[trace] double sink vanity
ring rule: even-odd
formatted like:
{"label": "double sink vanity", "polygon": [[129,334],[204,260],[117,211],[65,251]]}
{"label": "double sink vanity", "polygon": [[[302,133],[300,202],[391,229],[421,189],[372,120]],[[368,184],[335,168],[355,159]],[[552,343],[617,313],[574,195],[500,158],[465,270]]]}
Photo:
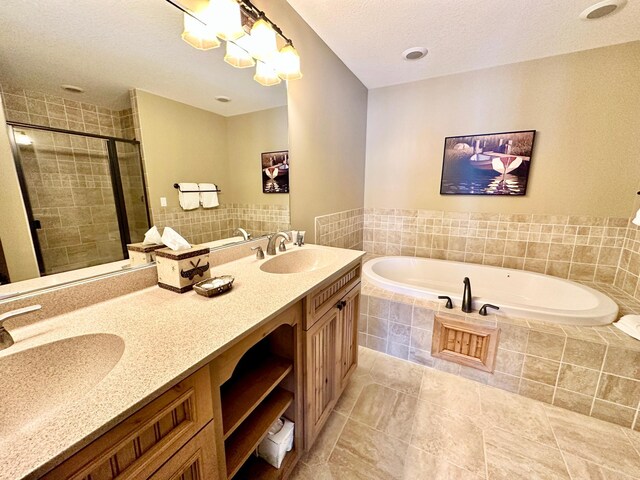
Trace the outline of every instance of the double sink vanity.
{"label": "double sink vanity", "polygon": [[[247,256],[224,264],[212,263],[212,276],[229,274],[236,278],[232,291],[209,299],[192,293],[178,294],[153,286],[44,320],[6,325],[16,344],[0,352],[0,479],[36,478],[57,479],[170,479],[287,478],[303,451],[311,447],[357,364],[357,342],[362,252],[307,245],[259,261],[245,245]],[[283,416],[295,423],[294,445],[278,470],[253,454],[275,420]]]}

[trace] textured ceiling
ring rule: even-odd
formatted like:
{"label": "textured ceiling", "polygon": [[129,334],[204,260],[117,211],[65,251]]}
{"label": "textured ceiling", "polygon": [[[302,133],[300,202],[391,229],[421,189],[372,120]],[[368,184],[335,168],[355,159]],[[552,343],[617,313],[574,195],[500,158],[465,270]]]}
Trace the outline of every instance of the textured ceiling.
{"label": "textured ceiling", "polygon": [[[269,108],[286,104],[286,87],[282,84],[276,87],[263,87],[252,80],[253,69],[236,69],[223,62],[224,47],[202,53],[181,41],[182,13],[163,0],[0,0],[0,81],[23,87],[93,103],[112,108],[121,108],[127,105],[128,90],[134,87],[224,115],[232,115]],[[60,88],[60,84],[75,84],[87,89],[83,95],[66,94]],[[213,98],[219,95],[229,96],[233,101],[224,105]]]}
{"label": "textured ceiling", "polygon": [[[583,9],[599,0],[321,0],[287,0],[291,5],[368,88],[374,88],[534,59],[632,41],[640,39],[640,0],[629,0],[626,6],[612,15],[598,20],[585,21],[578,18]],[[400,53],[412,46],[423,46],[429,49],[429,55],[420,61],[406,62]]]}

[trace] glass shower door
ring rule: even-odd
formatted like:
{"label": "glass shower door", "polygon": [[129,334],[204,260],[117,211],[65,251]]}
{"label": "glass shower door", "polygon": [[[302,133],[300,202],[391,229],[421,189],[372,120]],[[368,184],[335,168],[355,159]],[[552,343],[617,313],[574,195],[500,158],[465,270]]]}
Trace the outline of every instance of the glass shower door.
{"label": "glass shower door", "polygon": [[[140,219],[140,202],[129,201],[129,209],[121,187],[123,180],[127,185],[127,191],[133,193],[142,192],[146,218],[146,200],[141,175],[134,175],[134,168],[128,164],[137,160],[139,169],[140,161],[137,144],[123,144],[121,161],[114,153],[116,140],[93,137],[73,132],[60,132],[20,126],[12,127],[16,157],[16,163],[26,209],[31,226],[41,274],[47,275],[126,259],[126,243],[140,239],[139,231],[144,230],[144,222]],[[120,180],[119,166],[122,161],[126,179]],[[130,210],[134,229],[129,228],[127,210]]]}

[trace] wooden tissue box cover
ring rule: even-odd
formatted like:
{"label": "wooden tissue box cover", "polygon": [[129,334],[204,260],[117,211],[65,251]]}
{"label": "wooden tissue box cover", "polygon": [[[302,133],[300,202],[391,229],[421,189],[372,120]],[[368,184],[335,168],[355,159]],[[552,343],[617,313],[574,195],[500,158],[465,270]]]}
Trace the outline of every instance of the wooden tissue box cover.
{"label": "wooden tissue box cover", "polygon": [[145,265],[156,260],[156,250],[163,248],[165,248],[163,244],[145,244],[141,242],[127,245],[128,252],[131,266]]}
{"label": "wooden tissue box cover", "polygon": [[163,248],[156,251],[156,260],[158,276],[158,285],[163,288],[179,293],[183,293],[192,289],[194,284],[202,280],[210,278],[210,264],[209,257],[210,249],[204,246],[196,245],[191,248],[186,250],[174,251],[168,248]]}

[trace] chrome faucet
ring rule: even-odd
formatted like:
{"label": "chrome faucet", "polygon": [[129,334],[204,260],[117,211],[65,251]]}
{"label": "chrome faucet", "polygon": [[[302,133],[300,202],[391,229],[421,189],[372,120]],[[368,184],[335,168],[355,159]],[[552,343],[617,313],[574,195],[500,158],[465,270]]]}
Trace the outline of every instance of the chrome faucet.
{"label": "chrome faucet", "polygon": [[466,313],[470,313],[473,311],[472,306],[472,297],[470,281],[469,277],[465,277],[463,282],[464,284],[464,289],[461,310]]}
{"label": "chrome faucet", "polygon": [[[269,236],[268,237],[269,241],[267,247],[267,252],[266,250],[267,255],[276,255],[276,243],[277,239],[281,237],[287,241],[290,241],[289,235],[284,232],[278,232],[274,234]],[[282,249],[281,247],[281,251],[283,251]]]}
{"label": "chrome faucet", "polygon": [[14,341],[11,335],[4,327],[4,323],[7,319],[32,312],[41,309],[41,305],[34,305],[10,311],[0,315],[0,350],[6,349],[14,344]]}
{"label": "chrome faucet", "polygon": [[251,239],[251,234],[249,233],[244,229],[240,227],[237,227],[232,234],[232,236],[235,236],[236,234],[240,234],[243,238],[246,241],[250,239]]}

